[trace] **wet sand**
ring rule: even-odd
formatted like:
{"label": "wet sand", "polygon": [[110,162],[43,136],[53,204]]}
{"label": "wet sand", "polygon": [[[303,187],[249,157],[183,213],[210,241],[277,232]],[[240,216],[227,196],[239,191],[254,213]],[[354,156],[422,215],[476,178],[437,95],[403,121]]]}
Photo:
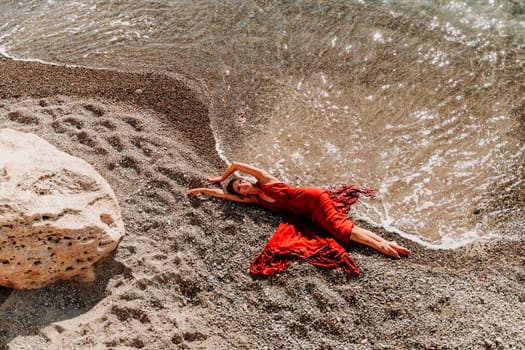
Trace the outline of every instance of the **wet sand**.
{"label": "wet sand", "polygon": [[38,290],[20,291],[0,288],[0,348],[23,349],[335,349],[525,349],[525,243],[522,232],[514,242],[480,242],[455,250],[429,250],[384,231],[374,230],[409,247],[413,252],[409,259],[392,260],[362,246],[351,246],[348,250],[362,270],[359,278],[296,261],[282,274],[266,279],[254,279],[248,273],[249,264],[263,247],[279,222],[279,217],[252,206],[245,206],[204,198],[190,199],[185,194],[188,188],[204,185],[206,176],[221,173],[223,165],[216,154],[208,117],[212,112],[204,89],[175,75],[154,73],[132,73],[64,67],[0,59],[0,126],[37,134],[66,152],[84,159],[93,165],[114,189],[121,206],[127,234],[114,254],[100,262],[96,269],[97,279],[94,283],[60,282]]}

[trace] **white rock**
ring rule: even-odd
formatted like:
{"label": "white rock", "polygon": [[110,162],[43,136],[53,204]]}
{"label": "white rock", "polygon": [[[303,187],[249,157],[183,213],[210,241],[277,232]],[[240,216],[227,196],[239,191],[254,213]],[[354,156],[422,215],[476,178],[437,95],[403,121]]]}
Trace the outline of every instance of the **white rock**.
{"label": "white rock", "polygon": [[109,185],[93,167],[83,160],[64,153],[36,135],[18,132],[10,129],[0,129],[0,285],[18,289],[28,289],[37,288],[54,281],[64,279],[76,279],[87,281],[94,280],[93,266],[96,262],[116,248],[125,233],[120,209],[115,194]]}

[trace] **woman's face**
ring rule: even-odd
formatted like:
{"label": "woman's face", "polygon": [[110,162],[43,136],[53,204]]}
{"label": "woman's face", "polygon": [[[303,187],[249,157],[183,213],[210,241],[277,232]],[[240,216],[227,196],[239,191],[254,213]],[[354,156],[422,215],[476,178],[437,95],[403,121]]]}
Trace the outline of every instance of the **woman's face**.
{"label": "woman's face", "polygon": [[243,196],[247,195],[251,192],[253,185],[252,183],[244,179],[239,179],[234,181],[233,186],[233,190],[237,193]]}

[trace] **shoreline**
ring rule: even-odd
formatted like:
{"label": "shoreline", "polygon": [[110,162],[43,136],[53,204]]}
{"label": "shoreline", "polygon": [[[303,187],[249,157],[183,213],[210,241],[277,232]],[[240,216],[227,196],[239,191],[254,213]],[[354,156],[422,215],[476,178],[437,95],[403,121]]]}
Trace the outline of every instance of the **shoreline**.
{"label": "shoreline", "polygon": [[[169,80],[186,85],[187,89],[193,92],[185,102],[194,98],[204,105],[201,101],[209,98],[200,86],[185,79],[180,75],[175,74],[171,72],[129,72],[106,68],[87,67],[76,65],[61,64],[34,59],[20,59],[5,55],[0,52],[0,62],[6,61],[26,63],[54,67],[58,69],[62,68],[71,69],[73,72],[78,69],[83,75],[91,71],[111,72],[128,76],[134,76],[138,77],[142,76],[149,77],[153,75],[166,76]],[[491,242],[492,240],[513,242],[519,238],[509,239],[499,236],[491,235],[484,237],[477,235],[474,237],[465,237],[459,240],[455,240],[447,239],[448,243],[435,243],[427,241],[418,235],[407,233],[394,227],[386,227],[380,224],[372,223],[363,218],[360,222],[364,222],[375,229],[386,231],[400,236],[407,240],[432,250],[452,250],[460,248],[480,242]],[[208,122],[206,126],[200,124],[207,132],[201,133],[207,135],[199,135],[195,133],[185,135],[191,143],[201,149],[200,155],[206,157],[211,154],[215,155],[214,165],[220,166],[228,162],[228,161],[211,126],[208,115],[206,118]],[[144,106],[150,109],[153,105],[151,102],[152,96],[148,96],[146,100],[142,99],[130,98],[120,93],[116,93],[110,98],[122,102],[128,102],[140,106]],[[95,96],[87,88],[85,92],[72,91],[65,93],[65,95],[84,96]],[[517,198],[525,193],[525,181],[517,189],[517,193],[510,194]],[[164,109],[152,108],[162,115],[166,115],[170,120],[176,112],[171,113]],[[190,125],[192,121],[185,120],[176,126],[179,129],[186,130]],[[213,139],[214,145],[213,149],[215,153],[211,152],[209,148],[211,143],[209,139],[210,134]],[[200,120],[206,114],[199,111],[195,118]],[[143,84],[141,82],[137,90],[142,91]],[[152,82],[152,90],[159,82]],[[164,98],[170,95],[163,92],[161,94]],[[88,80],[85,84],[90,85],[94,83]],[[500,205],[505,205],[501,200],[496,203]],[[199,136],[206,136],[201,139],[193,139]],[[133,89],[128,87],[128,94]],[[37,92],[36,96],[40,96],[41,92]],[[514,197],[513,202],[517,201]],[[101,95],[105,95],[104,91]]]}
{"label": "shoreline", "polygon": [[[280,275],[265,279],[254,279],[247,272],[250,263],[266,243],[280,219],[258,208],[202,198],[190,199],[185,194],[187,188],[204,185],[206,175],[219,172],[224,165],[217,154],[204,95],[179,79],[159,73],[133,73],[58,66],[0,58],[0,126],[36,133],[69,154],[83,158],[95,167],[114,189],[121,206],[126,228],[126,235],[114,254],[97,265],[95,283],[59,282],[34,291],[14,291],[0,287],[0,348],[63,348],[80,349],[128,347],[150,349],[258,349],[263,348],[302,349],[517,349],[525,347],[525,257],[525,240],[477,242],[453,250],[431,249],[360,221],[356,222],[408,247],[413,253],[408,259],[390,260],[364,247],[352,245],[348,250],[361,269],[360,277],[347,276],[337,271],[318,268],[303,262],[295,262]],[[7,117],[12,110],[32,116],[24,122]]]}

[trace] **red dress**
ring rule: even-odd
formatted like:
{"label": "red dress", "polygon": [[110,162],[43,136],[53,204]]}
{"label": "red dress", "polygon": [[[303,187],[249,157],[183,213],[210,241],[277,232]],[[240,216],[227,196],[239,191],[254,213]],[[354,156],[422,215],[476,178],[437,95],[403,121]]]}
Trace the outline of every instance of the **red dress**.
{"label": "red dress", "polygon": [[290,265],[293,259],[302,259],[319,266],[338,268],[348,273],[359,274],[359,269],[342,245],[347,246],[350,241],[351,232],[354,225],[346,215],[351,205],[357,201],[359,195],[374,196],[374,191],[351,185],[344,185],[339,188],[324,190],[317,188],[291,187],[283,183],[279,182],[264,185],[260,187],[264,194],[272,198],[274,202],[258,199],[260,205],[274,212],[287,214],[263,250],[251,264],[250,271],[253,275],[271,275],[280,272]]}

